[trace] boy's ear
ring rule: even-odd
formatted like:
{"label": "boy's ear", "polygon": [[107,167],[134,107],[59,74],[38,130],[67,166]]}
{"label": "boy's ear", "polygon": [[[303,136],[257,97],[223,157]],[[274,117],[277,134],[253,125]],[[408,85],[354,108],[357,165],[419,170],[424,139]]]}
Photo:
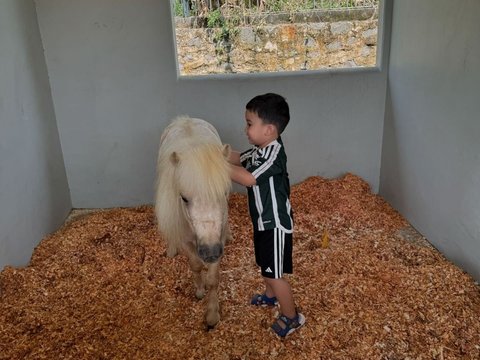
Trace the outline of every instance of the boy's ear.
{"label": "boy's ear", "polygon": [[230,145],[228,144],[224,144],[222,149],[222,153],[224,157],[228,160],[230,158],[231,152],[232,150]]}
{"label": "boy's ear", "polygon": [[272,135],[277,132],[277,129],[275,125],[271,124],[267,124],[267,135],[271,136]]}

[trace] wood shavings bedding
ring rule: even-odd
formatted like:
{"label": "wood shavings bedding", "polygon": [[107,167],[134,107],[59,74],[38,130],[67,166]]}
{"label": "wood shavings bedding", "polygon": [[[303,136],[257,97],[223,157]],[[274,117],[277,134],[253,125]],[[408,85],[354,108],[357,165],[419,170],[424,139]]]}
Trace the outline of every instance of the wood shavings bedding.
{"label": "wood shavings bedding", "polygon": [[[233,240],[227,245],[221,268],[220,300],[222,320],[213,330],[207,331],[203,323],[204,301],[195,300],[191,273],[183,255],[170,260],[165,255],[165,247],[156,230],[152,206],[114,209],[92,213],[71,222],[42,241],[33,253],[30,264],[24,268],[5,267],[0,274],[0,359],[319,359],[480,359],[480,290],[470,277],[448,261],[432,247],[408,242],[400,234],[411,229],[406,221],[380,197],[371,193],[367,184],[357,176],[348,173],[344,178],[329,180],[313,176],[292,188],[292,201],[296,225],[294,237],[294,273],[290,278],[297,304],[308,319],[305,326],[282,341],[269,330],[277,309],[249,306],[250,296],[261,289],[261,278],[254,263],[250,222],[247,211],[245,194],[232,194],[230,200],[230,218]],[[326,230],[329,242],[321,239]]]}

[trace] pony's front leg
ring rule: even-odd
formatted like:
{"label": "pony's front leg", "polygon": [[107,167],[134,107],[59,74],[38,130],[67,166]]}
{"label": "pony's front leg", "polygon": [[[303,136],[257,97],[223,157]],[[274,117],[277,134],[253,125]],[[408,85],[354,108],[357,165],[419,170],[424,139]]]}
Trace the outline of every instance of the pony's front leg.
{"label": "pony's front leg", "polygon": [[233,238],[229,224],[227,222],[225,230],[225,243],[227,244],[233,240]]}
{"label": "pony's front leg", "polygon": [[206,323],[209,328],[213,328],[220,320],[219,305],[218,295],[219,275],[219,267],[220,261],[216,261],[218,262],[208,264],[207,269],[206,281],[206,285],[208,292],[208,296],[207,309],[206,313],[205,318]]}
{"label": "pony's front leg", "polygon": [[172,258],[176,256],[178,252],[176,246],[172,244],[168,244],[167,249],[167,257],[168,257]]}
{"label": "pony's front leg", "polygon": [[184,246],[184,252],[188,259],[190,267],[193,273],[193,279],[195,287],[195,295],[198,299],[202,299],[205,295],[205,275],[203,271],[202,271],[204,266],[203,263],[197,255],[194,245],[190,243]]}

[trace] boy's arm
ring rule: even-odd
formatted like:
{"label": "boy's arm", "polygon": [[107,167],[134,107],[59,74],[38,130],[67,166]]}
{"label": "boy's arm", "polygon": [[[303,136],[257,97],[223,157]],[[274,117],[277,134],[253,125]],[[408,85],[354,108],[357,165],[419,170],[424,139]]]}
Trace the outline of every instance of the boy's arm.
{"label": "boy's arm", "polygon": [[230,154],[229,161],[232,164],[237,166],[241,166],[240,157],[240,152],[232,150]]}
{"label": "boy's arm", "polygon": [[248,171],[244,168],[242,166],[232,165],[231,168],[231,177],[232,181],[247,187],[251,186],[256,185],[256,180],[254,176]]}

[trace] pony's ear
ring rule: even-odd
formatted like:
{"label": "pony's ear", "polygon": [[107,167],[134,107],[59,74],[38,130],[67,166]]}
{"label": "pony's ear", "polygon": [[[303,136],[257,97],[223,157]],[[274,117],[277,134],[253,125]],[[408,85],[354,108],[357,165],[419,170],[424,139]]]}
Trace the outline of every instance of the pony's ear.
{"label": "pony's ear", "polygon": [[180,161],[179,155],[175,152],[173,152],[170,156],[170,161],[171,161],[173,165],[177,165]]}
{"label": "pony's ear", "polygon": [[231,152],[232,150],[230,145],[228,144],[224,144],[222,149],[222,153],[224,157],[228,160],[230,158]]}

